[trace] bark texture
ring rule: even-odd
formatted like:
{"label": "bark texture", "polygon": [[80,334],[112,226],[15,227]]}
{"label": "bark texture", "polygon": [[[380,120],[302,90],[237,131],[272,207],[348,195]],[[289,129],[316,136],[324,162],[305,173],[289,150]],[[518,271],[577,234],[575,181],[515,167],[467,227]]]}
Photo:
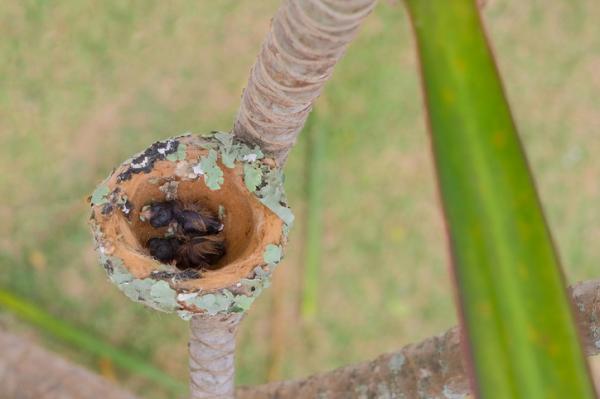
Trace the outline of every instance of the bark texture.
{"label": "bark texture", "polygon": [[[257,399],[274,398],[281,399],[304,398],[324,398],[331,399],[354,398],[441,398],[454,399],[463,398],[470,394],[470,389],[460,346],[460,334],[458,328],[454,327],[443,334],[429,338],[418,344],[409,345],[394,353],[382,355],[372,361],[344,367],[333,371],[315,375],[302,380],[287,381],[272,383],[260,386],[237,389],[236,399]],[[575,284],[570,290],[575,312],[579,323],[584,351],[589,357],[600,353],[600,280],[591,280]]]}
{"label": "bark texture", "polygon": [[123,399],[136,399],[133,395],[118,388],[103,378],[81,367],[71,363],[22,338],[0,330],[0,399],[95,399],[100,398]]}
{"label": "bark texture", "polygon": [[243,314],[239,313],[213,316],[205,315],[197,315],[192,318],[190,324],[189,358],[190,378],[190,394],[192,399],[228,399],[234,397],[234,370],[235,336]]}
{"label": "bark texture", "polygon": [[[239,388],[236,392],[236,399],[273,398],[281,399],[323,397],[330,399],[341,398],[403,397],[407,398],[461,398],[470,393],[459,345],[459,333],[456,327],[440,335],[426,339],[418,344],[409,345],[396,352],[382,355],[371,361],[345,367],[299,380],[278,382],[254,387]],[[136,399],[132,395],[117,388],[100,377],[49,352],[19,337],[0,331],[0,398],[73,399],[109,398],[120,399]],[[581,333],[584,352],[589,356],[600,354],[600,280],[591,280],[575,284],[570,290]],[[227,364],[233,365],[233,349],[214,351],[213,344],[207,342],[193,348],[204,352],[204,360],[211,352],[217,355],[229,354]],[[230,344],[239,320],[216,321],[221,326],[234,330],[228,334]],[[232,397],[233,382],[230,377],[227,381],[230,396],[211,396],[216,397]],[[193,324],[208,325],[196,319]],[[225,342],[222,336],[216,342]],[[200,336],[204,338],[204,332],[200,330]],[[218,368],[213,367],[219,375]]]}
{"label": "bark texture", "polygon": [[275,158],[281,167],[285,159],[324,85],[331,76],[336,64],[342,57],[348,45],[355,35],[361,23],[374,7],[376,0],[285,0],[273,19],[270,30],[263,44],[255,64],[252,68],[232,132],[245,141],[260,146],[262,151]]}

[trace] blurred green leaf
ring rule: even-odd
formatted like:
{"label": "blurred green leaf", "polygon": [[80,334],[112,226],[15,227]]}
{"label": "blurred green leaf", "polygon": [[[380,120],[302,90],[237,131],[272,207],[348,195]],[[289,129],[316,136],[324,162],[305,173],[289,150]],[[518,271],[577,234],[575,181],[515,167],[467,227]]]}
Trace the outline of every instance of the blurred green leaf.
{"label": "blurred green leaf", "polygon": [[319,123],[317,113],[313,111],[304,129],[304,133],[307,138],[305,169],[306,209],[306,224],[304,250],[304,265],[301,310],[302,317],[306,320],[310,320],[316,316],[318,305],[318,297],[322,246],[323,214],[323,206],[322,202],[324,182],[324,164],[327,153],[325,133]]}
{"label": "blurred green leaf", "polygon": [[418,43],[434,153],[442,197],[450,235],[454,274],[458,288],[463,322],[466,329],[478,396],[484,398],[595,398],[594,390],[580,346],[574,321],[567,298],[557,254],[554,248],[493,59],[484,35],[475,0],[406,0]]}
{"label": "blurred green leaf", "polygon": [[110,345],[99,339],[60,320],[55,318],[42,310],[7,291],[0,289],[0,309],[4,308],[25,321],[37,326],[43,331],[73,347],[91,354],[101,359],[108,359],[117,366],[125,370],[153,381],[174,394],[182,394],[188,391],[185,384],[166,374],[153,366],[143,359],[138,358]]}

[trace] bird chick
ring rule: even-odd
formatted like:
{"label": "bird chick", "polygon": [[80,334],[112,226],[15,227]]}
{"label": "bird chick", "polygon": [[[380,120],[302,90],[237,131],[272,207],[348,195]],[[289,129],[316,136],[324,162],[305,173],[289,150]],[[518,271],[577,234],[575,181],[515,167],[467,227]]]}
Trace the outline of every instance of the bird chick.
{"label": "bird chick", "polygon": [[180,244],[176,251],[175,258],[177,267],[181,269],[198,268],[202,268],[212,270],[216,269],[216,263],[225,255],[225,245],[224,238],[222,234],[207,236],[199,236],[187,237],[180,241]]}
{"label": "bird chick", "polygon": [[161,238],[155,237],[148,240],[147,245],[151,256],[163,263],[169,263],[173,261],[176,256],[180,246],[180,242],[175,238]]}
{"label": "bird chick", "polygon": [[223,229],[223,225],[218,218],[205,208],[196,203],[183,203],[179,201],[175,201],[172,210],[175,221],[176,220],[184,234],[192,236],[203,235],[211,235],[219,233]]}
{"label": "bird chick", "polygon": [[157,228],[168,226],[174,218],[173,212],[174,210],[174,201],[166,201],[168,202],[153,203],[149,205],[143,207],[140,215],[143,221],[148,220],[152,227]]}

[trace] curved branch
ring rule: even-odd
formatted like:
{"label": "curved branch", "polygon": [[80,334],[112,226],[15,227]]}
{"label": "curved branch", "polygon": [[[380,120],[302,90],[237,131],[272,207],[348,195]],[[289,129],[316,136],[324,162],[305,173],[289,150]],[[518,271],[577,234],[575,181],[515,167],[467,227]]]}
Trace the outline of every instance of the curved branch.
{"label": "curved branch", "polygon": [[[284,381],[253,387],[239,388],[236,393],[236,398],[241,399],[275,398],[284,399],[311,397],[326,397],[330,399],[339,399],[353,397],[395,397],[418,398],[426,397],[447,398],[457,398],[467,396],[470,392],[469,386],[461,351],[459,328],[455,327],[440,335],[428,338],[420,343],[409,345],[396,352],[382,355],[372,361],[348,366],[333,371],[315,375],[303,380]],[[600,280],[590,280],[573,285],[570,290],[581,333],[584,350],[588,357],[600,353]]]}
{"label": "curved branch", "polygon": [[375,0],[286,0],[273,19],[271,27],[251,72],[234,125],[233,133],[247,142],[259,145],[263,151],[276,159],[281,166],[284,162],[324,85],[331,76],[336,63],[340,60],[363,20],[374,8]]}
{"label": "curved branch", "polygon": [[113,385],[108,381],[99,376],[52,353],[18,336],[0,330],[0,398],[45,399],[91,399],[102,398],[125,399],[135,399],[135,396]]}
{"label": "curved branch", "polygon": [[[385,397],[385,392],[395,393],[398,397],[420,397],[426,395],[441,397],[460,397],[469,393],[468,385],[459,346],[459,332],[455,327],[442,334],[425,340],[418,344],[409,345],[396,352],[382,355],[372,361],[344,367],[333,371],[315,375],[303,380],[277,382],[259,386],[238,388],[236,392],[236,399],[272,398],[285,399],[304,397],[346,398],[351,397]],[[98,376],[51,353],[19,337],[0,331],[0,397],[14,397],[47,399],[62,398],[87,398],[108,397],[118,399],[135,399],[132,395],[120,390]],[[570,290],[581,333],[584,350],[588,357],[600,353],[600,280],[590,280],[573,285]]]}

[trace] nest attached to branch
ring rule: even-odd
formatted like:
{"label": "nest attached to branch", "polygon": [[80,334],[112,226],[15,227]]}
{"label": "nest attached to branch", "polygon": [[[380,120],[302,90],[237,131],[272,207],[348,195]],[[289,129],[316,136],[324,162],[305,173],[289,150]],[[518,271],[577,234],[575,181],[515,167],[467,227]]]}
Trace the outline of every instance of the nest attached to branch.
{"label": "nest attached to branch", "polygon": [[[287,205],[283,185],[283,176],[273,160],[264,156],[258,147],[251,148],[228,133],[214,132],[208,135],[186,135],[157,142],[121,165],[95,190],[90,199],[92,207],[91,224],[101,262],[111,279],[128,297],[156,309],[168,312],[177,312],[185,320],[198,313],[221,314],[245,311],[264,288],[268,286],[273,269],[279,262],[294,217]],[[201,267],[182,270],[178,268],[176,262],[162,263],[151,255],[147,244],[150,238],[168,236],[171,232],[166,227],[154,228],[142,215],[149,205],[175,200],[181,204],[199,204],[221,221],[226,253],[209,269]]]}

